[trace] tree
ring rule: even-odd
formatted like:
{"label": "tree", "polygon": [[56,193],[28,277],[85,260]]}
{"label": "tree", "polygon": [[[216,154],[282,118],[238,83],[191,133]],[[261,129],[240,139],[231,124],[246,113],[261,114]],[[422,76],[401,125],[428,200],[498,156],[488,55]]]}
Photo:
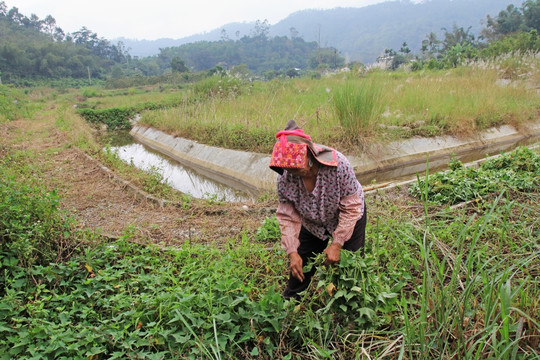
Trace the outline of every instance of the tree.
{"label": "tree", "polygon": [[6,16],[7,12],[7,4],[6,6],[5,1],[1,1],[0,4],[0,16]]}
{"label": "tree", "polygon": [[345,59],[339,55],[337,49],[333,48],[324,48],[317,50],[317,53],[313,52],[310,58],[310,67],[314,69],[321,68],[328,68],[335,69],[343,67],[345,63]]}
{"label": "tree", "polygon": [[403,42],[402,47],[400,49],[400,53],[404,54],[406,57],[411,51],[408,46],[406,42]]}
{"label": "tree", "polygon": [[488,16],[488,27],[492,27],[496,34],[505,35],[519,31],[522,26],[524,22],[523,16],[519,9],[513,5],[508,5],[506,10],[500,11],[498,15],[495,19],[490,19]]}
{"label": "tree", "polygon": [[35,29],[39,31],[41,31],[44,22],[39,19],[39,17],[35,14],[31,14],[30,18],[26,20],[28,20],[28,27],[34,28]]}
{"label": "tree", "polygon": [[523,3],[523,13],[525,24],[526,26],[539,32],[540,32],[540,0],[528,0]]}
{"label": "tree", "polygon": [[65,40],[66,38],[66,36],[64,32],[60,27],[56,27],[54,33],[53,37],[54,41],[59,42],[61,42]]}
{"label": "tree", "polygon": [[288,70],[287,69],[286,75],[290,78],[298,77],[300,75],[298,70],[296,68],[292,68]]}
{"label": "tree", "polygon": [[397,54],[393,56],[390,67],[392,70],[396,70],[403,64],[407,63],[407,60],[405,56],[401,54]]}
{"label": "tree", "polygon": [[458,43],[447,51],[444,56],[443,60],[446,64],[447,67],[457,67],[458,65],[462,65],[465,60],[473,58],[476,54],[475,50],[470,43],[465,45]]}
{"label": "tree", "polygon": [[424,57],[429,59],[430,58],[436,58],[438,53],[439,53],[439,46],[441,42],[442,41],[438,40],[437,36],[434,32],[430,32],[430,33],[426,35],[426,39],[423,40],[422,43],[421,51],[424,53]]}
{"label": "tree", "polygon": [[184,61],[182,60],[177,56],[171,60],[171,68],[173,72],[178,72],[182,73],[184,72],[188,72],[189,70],[186,66]]}
{"label": "tree", "polygon": [[23,24],[23,20],[25,17],[25,16],[19,13],[18,8],[14,7],[12,7],[7,13],[6,15],[12,22],[16,24],[21,25]]}
{"label": "tree", "polygon": [[451,33],[446,28],[442,28],[445,32],[445,38],[442,43],[443,45],[443,52],[445,52],[457,45],[460,44],[462,45],[473,44],[475,39],[474,35],[470,33],[471,27],[466,30],[462,27],[458,28],[456,24],[454,24]]}
{"label": "tree", "polygon": [[291,27],[289,30],[290,34],[290,38],[293,39],[297,38],[299,34],[299,33],[296,29],[295,27]]}
{"label": "tree", "polygon": [[43,24],[43,30],[53,39],[57,28],[56,24],[56,20],[50,15],[49,15],[44,19]]}
{"label": "tree", "polygon": [[266,41],[269,33],[270,26],[267,19],[263,21],[257,20],[254,28],[252,31],[252,37],[257,38],[259,38]]}
{"label": "tree", "polygon": [[228,41],[230,40],[228,35],[226,29],[222,29],[221,32],[221,41]]}

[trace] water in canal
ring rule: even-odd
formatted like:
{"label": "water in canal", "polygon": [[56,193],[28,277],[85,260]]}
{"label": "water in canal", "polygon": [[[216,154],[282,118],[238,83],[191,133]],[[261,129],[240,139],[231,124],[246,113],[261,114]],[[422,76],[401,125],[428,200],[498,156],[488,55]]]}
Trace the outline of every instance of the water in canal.
{"label": "water in canal", "polygon": [[211,199],[219,201],[244,201],[252,199],[255,195],[248,192],[244,189],[231,187],[215,181],[188,167],[184,166],[178,162],[163,155],[137,142],[127,133],[125,134],[118,134],[106,140],[110,145],[111,150],[117,153],[118,157],[123,161],[139,169],[146,171],[158,172],[167,184],[180,192],[188,194],[196,198],[205,199]]}

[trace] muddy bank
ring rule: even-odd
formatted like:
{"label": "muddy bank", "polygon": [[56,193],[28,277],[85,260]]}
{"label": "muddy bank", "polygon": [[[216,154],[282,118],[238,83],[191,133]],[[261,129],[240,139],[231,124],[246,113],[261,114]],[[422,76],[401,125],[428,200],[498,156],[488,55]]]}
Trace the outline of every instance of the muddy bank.
{"label": "muddy bank", "polygon": [[[380,182],[401,179],[425,171],[428,158],[430,169],[435,170],[444,167],[453,155],[465,162],[472,161],[512,148],[518,145],[537,141],[540,136],[540,121],[530,125],[527,130],[519,131],[507,125],[487,130],[472,137],[462,139],[451,136],[443,136],[431,138],[413,138],[403,141],[371,145],[362,156],[348,156],[361,183],[368,184],[374,181]],[[138,125],[131,130],[131,135],[138,141],[220,182],[233,187],[243,186],[253,191],[273,190],[275,186],[276,174],[268,168],[270,154],[250,153],[204,145],[188,139],[174,137],[158,130]]]}

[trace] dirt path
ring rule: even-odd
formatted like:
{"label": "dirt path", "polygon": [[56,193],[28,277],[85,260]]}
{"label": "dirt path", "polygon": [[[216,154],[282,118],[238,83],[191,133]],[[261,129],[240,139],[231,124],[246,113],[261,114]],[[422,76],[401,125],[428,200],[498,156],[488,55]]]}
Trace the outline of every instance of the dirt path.
{"label": "dirt path", "polygon": [[137,196],[137,192],[104,170],[99,162],[90,158],[77,148],[70,147],[66,135],[45,120],[33,119],[13,121],[6,124],[0,124],[0,145],[14,150],[18,149],[31,151],[36,156],[32,160],[43,172],[43,181],[49,189],[57,189],[62,199],[61,206],[69,215],[77,220],[82,228],[88,228],[110,237],[118,237],[128,233],[134,237],[165,245],[181,244],[187,240],[193,243],[205,243],[220,242],[238,238],[242,232],[252,236],[266,216],[271,216],[274,204],[236,203],[217,205],[211,205],[201,201],[195,201],[187,208],[169,205],[163,207],[149,200]]}

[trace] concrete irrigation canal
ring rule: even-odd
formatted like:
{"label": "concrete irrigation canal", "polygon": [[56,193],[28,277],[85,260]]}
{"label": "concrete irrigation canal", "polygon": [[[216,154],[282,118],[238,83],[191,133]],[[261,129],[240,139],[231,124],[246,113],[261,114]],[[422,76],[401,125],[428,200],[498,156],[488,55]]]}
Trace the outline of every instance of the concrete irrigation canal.
{"label": "concrete irrigation canal", "polygon": [[[191,140],[171,136],[156,129],[135,125],[130,133],[134,141],[125,145],[114,147],[121,159],[141,169],[159,172],[165,181],[178,190],[198,198],[214,198],[227,201],[240,201],[254,198],[263,191],[275,189],[276,174],[268,168],[270,156],[266,154],[244,152],[204,145]],[[425,171],[428,160],[431,172],[445,168],[452,157],[456,157],[464,163],[477,160],[518,146],[537,142],[540,135],[540,122],[536,122],[524,130],[519,131],[507,125],[487,130],[472,137],[462,139],[450,136],[427,138],[412,138],[404,141],[373,145],[360,157],[348,156],[361,183],[365,186],[375,183],[379,184],[407,179]]]}

